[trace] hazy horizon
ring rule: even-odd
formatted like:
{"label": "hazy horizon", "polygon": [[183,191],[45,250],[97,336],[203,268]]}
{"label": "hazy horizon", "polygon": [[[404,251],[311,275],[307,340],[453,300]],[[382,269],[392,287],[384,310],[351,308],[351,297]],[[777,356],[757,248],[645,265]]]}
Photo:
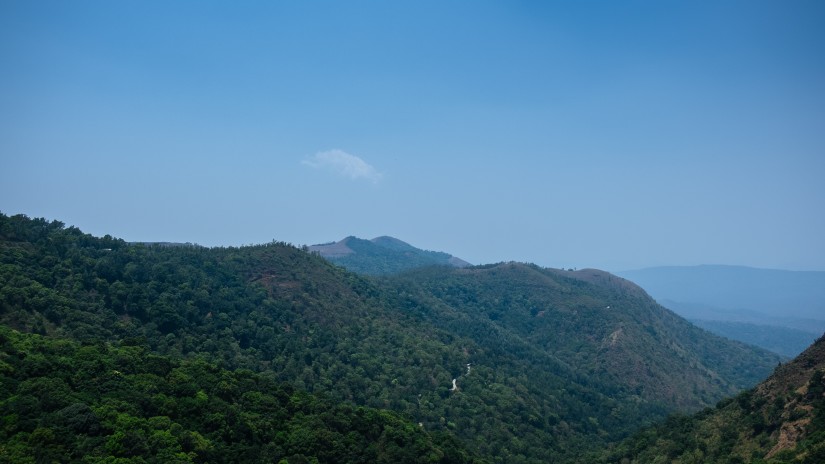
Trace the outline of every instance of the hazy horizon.
{"label": "hazy horizon", "polygon": [[130,241],[192,242],[207,246],[229,246],[284,241],[299,245],[389,235],[423,249],[447,252],[475,264],[515,260],[556,268],[595,268],[617,271],[667,265],[721,264],[800,271],[825,269],[825,45],[825,3],[812,1],[655,2],[651,1],[574,3],[498,2],[393,4],[384,2],[336,3],[105,2],[14,1],[0,3],[0,212],[59,220],[95,235],[109,234]]}

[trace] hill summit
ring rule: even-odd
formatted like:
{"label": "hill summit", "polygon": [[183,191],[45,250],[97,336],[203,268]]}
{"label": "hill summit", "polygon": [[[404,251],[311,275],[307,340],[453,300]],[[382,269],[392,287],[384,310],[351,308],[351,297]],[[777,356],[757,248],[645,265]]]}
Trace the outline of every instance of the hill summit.
{"label": "hill summit", "polygon": [[450,266],[460,268],[470,266],[468,262],[444,252],[422,250],[394,237],[382,236],[367,240],[349,236],[337,242],[309,246],[309,251],[317,253],[321,256],[330,261],[357,273],[372,275],[382,275],[393,274],[413,269],[435,265]]}

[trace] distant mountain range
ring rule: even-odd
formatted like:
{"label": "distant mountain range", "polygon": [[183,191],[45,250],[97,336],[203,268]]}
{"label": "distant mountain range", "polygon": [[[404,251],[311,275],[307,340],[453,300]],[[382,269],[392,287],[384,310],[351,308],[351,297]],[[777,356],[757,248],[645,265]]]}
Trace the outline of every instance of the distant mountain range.
{"label": "distant mountain range", "polygon": [[793,358],[811,345],[817,337],[810,332],[777,325],[756,324],[745,322],[693,319],[688,320],[694,324],[713,333],[764,348],[789,358]]}
{"label": "distant mountain range", "polygon": [[353,236],[349,236],[337,242],[308,246],[309,250],[319,254],[323,257],[354,272],[371,275],[382,275],[391,274],[422,267],[437,265],[450,266],[459,268],[469,266],[468,262],[444,252],[422,250],[396,238],[385,236],[377,237],[371,240],[361,239]]}
{"label": "distant mountain range", "polygon": [[[791,271],[720,265],[701,265],[697,266],[672,266],[617,272],[619,276],[629,279],[643,287],[654,298],[715,308],[726,311],[751,312],[750,316],[739,314],[744,319],[759,317],[773,317],[803,319],[825,319],[825,271]],[[723,314],[721,320],[729,320],[730,314]],[[814,332],[821,334],[823,330],[818,328]]]}
{"label": "distant mountain range", "polygon": [[738,266],[714,265],[656,267],[616,273],[638,284],[660,303],[698,325],[717,334],[765,348],[789,357],[797,355],[825,331],[825,272],[760,269]]}

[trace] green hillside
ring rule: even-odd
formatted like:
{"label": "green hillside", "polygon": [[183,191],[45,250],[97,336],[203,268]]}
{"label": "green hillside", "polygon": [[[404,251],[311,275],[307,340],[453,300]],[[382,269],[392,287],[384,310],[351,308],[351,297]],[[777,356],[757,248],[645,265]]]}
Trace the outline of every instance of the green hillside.
{"label": "green hillside", "polygon": [[389,411],[335,403],[317,395],[312,395],[248,370],[226,371],[200,360],[179,361],[149,353],[145,347],[126,344],[114,345],[102,343],[86,344],[19,333],[0,326],[0,415],[4,422],[0,434],[0,462],[17,463],[54,462],[113,463],[245,463],[308,462],[327,463],[454,463],[474,461],[460,443],[445,434],[433,434]]}
{"label": "green hillside", "polygon": [[[567,273],[517,263],[462,269],[435,267],[378,280],[354,274],[315,255],[283,243],[236,248],[173,247],[134,245],[110,237],[96,238],[58,222],[0,215],[0,322],[12,329],[94,345],[144,347],[149,352],[183,364],[194,358],[228,371],[245,369],[300,392],[323,395],[332,405],[390,410],[434,437],[455,437],[471,453],[502,464],[576,461],[669,413],[699,409],[765,377],[778,361],[776,356],[716,337],[689,325],[656,304],[629,282],[603,273]],[[18,427],[12,414],[8,427]]]}
{"label": "green hillside", "polygon": [[627,464],[640,463],[753,463],[776,464],[792,463],[815,464],[825,462],[825,336],[793,361],[780,367],[765,381],[756,387],[693,416],[676,416],[657,426],[640,432],[620,445],[605,458],[603,462]]}
{"label": "green hillside", "polygon": [[466,269],[432,268],[406,274],[392,279],[400,292],[417,292],[421,299],[431,298],[429,305],[433,323],[456,333],[466,334],[486,346],[507,346],[506,351],[518,350],[562,365],[588,379],[599,379],[601,391],[611,387],[611,396],[646,405],[660,405],[665,409],[692,410],[713,404],[720,399],[752,385],[767,376],[781,358],[772,353],[710,335],[657,304],[631,282],[598,270],[567,271],[547,269],[519,263],[504,263]]}

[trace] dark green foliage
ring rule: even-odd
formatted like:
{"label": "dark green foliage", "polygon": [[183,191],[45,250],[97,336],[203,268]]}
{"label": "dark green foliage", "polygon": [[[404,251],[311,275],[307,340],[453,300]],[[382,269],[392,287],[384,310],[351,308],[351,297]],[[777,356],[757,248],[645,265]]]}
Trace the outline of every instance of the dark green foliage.
{"label": "dark green foliage", "polygon": [[145,347],[100,345],[90,346],[15,332],[0,326],[1,373],[0,406],[0,462],[122,462],[127,463],[266,462],[370,463],[467,463],[475,461],[462,445],[445,434],[428,434],[422,428],[389,411],[335,403],[243,369],[230,373],[198,359],[180,362],[148,354]]}

